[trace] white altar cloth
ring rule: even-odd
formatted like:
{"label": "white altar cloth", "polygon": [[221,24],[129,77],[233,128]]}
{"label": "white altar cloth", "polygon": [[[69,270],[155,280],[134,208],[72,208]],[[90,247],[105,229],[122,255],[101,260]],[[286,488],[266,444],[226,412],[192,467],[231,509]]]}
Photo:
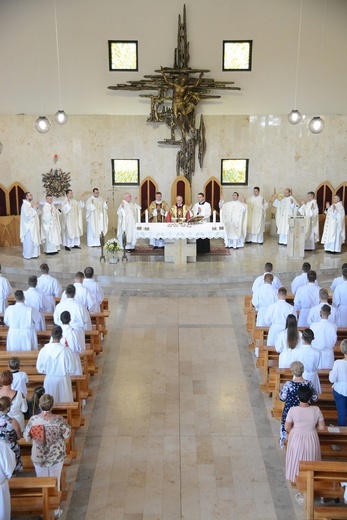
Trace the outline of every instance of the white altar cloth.
{"label": "white altar cloth", "polygon": [[224,225],[219,222],[215,223],[207,222],[190,225],[185,225],[165,223],[138,223],[136,226],[136,234],[137,238],[148,239],[158,239],[160,238],[170,240],[177,240],[182,239],[193,240],[203,238],[215,239],[220,238],[225,239],[226,235]]}

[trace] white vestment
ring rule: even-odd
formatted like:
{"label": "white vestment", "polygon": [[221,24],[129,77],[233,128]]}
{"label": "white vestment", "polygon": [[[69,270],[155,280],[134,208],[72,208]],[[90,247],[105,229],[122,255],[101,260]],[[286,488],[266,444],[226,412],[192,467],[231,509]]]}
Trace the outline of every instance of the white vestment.
{"label": "white vestment", "polygon": [[329,305],[331,312],[328,318],[328,321],[332,323],[336,323],[337,316],[336,315],[336,308],[332,305],[326,302],[320,302],[319,304],[311,308],[308,315],[307,320],[308,326],[309,326],[313,323],[320,321],[321,317],[320,316],[321,307],[324,305]]}
{"label": "white vestment", "polygon": [[267,346],[274,346],[277,336],[279,332],[285,329],[286,321],[289,314],[293,314],[294,309],[293,306],[288,303],[285,300],[279,299],[277,301],[269,306],[266,311],[264,319],[265,326],[270,326],[267,339]]}
{"label": "white vestment", "polygon": [[[274,274],[272,273],[264,273],[264,274],[257,277],[254,281],[252,287],[252,293],[254,293],[257,288],[261,285],[265,283],[264,280],[264,276],[267,274]],[[282,287],[282,284],[280,280],[277,276],[273,275],[272,287],[276,290],[278,291],[278,289]]]}
{"label": "white vestment", "polygon": [[277,292],[272,286],[272,284],[264,283],[255,291],[253,295],[252,302],[253,306],[257,309],[257,315],[256,326],[261,327],[266,326],[265,319],[265,315],[268,307],[272,304],[276,302],[278,298]]}
{"label": "white vestment", "polygon": [[238,200],[233,200],[222,204],[222,217],[226,232],[225,245],[227,247],[236,249],[244,246],[244,242],[247,234],[247,205]]}
{"label": "white vestment", "polygon": [[268,203],[262,196],[258,195],[258,196],[253,195],[247,199],[248,216],[247,223],[247,229],[246,242],[263,243],[263,238],[265,227],[266,211],[268,207]]}
{"label": "white vestment", "polygon": [[330,287],[330,288],[333,292],[339,284],[343,283],[344,279],[343,276],[335,277]]}
{"label": "white vestment", "polygon": [[314,250],[316,242],[319,242],[319,223],[318,216],[319,212],[317,202],[316,200],[311,200],[301,206],[298,210],[299,214],[305,217],[305,241],[304,250]]}
{"label": "white vestment", "polygon": [[302,344],[300,347],[295,349],[295,361],[299,361],[303,364],[305,369],[302,375],[304,379],[311,381],[317,393],[320,394],[321,392],[321,388],[319,376],[316,370],[319,370],[321,362],[321,354],[319,350],[310,346],[312,345]]}
{"label": "white vestment", "polygon": [[[43,297],[41,293],[37,289],[33,287],[29,287],[29,289],[24,292],[25,302],[24,300],[24,304],[35,309],[40,316],[40,323],[38,324],[36,319],[35,330],[42,331],[46,330],[44,311]],[[36,312],[33,316],[35,317]]]}
{"label": "white vestment", "polygon": [[341,201],[336,204],[330,206],[326,212],[326,216],[321,243],[324,244],[324,248],[326,251],[337,252],[341,252],[342,244],[345,240],[345,214],[344,207]]}
{"label": "white vestment", "polygon": [[320,369],[328,369],[332,368],[334,361],[334,347],[337,341],[336,324],[334,324],[325,319],[322,319],[318,322],[312,323],[310,327],[314,334],[315,338],[312,343],[312,346],[317,349],[321,351],[321,360]]}
{"label": "white vestment", "polygon": [[[74,299],[77,302],[81,304],[91,313],[96,313],[98,308],[99,307],[95,297],[88,288],[79,282],[75,282],[74,285],[76,291]],[[61,302],[67,299],[65,290],[61,297]]]}
{"label": "white vestment", "polygon": [[61,313],[65,311],[69,312],[71,317],[70,326],[75,329],[92,330],[92,326],[90,316],[88,311],[86,307],[76,301],[72,298],[68,298],[59,303],[55,308],[53,318],[56,325],[63,326],[60,317]]}
{"label": "white vestment", "polygon": [[16,466],[16,459],[15,455],[10,446],[6,441],[0,439],[0,520],[11,520],[11,501],[8,481],[11,477]]}
{"label": "white vestment", "polygon": [[100,307],[102,302],[104,298],[104,292],[101,286],[97,281],[92,278],[84,278],[83,282],[83,286],[84,286],[89,289],[94,296],[98,305],[97,310],[93,311],[96,312],[100,312]]}
{"label": "white vestment", "polygon": [[73,400],[72,388],[70,374],[73,374],[77,368],[74,354],[70,349],[60,343],[52,343],[47,344],[39,351],[36,368],[39,373],[46,374],[43,385],[47,393],[53,396],[55,402],[72,402]]}
{"label": "white vestment", "polygon": [[44,203],[42,210],[42,217],[41,230],[42,242],[44,245],[44,252],[49,253],[56,252],[60,250],[61,239],[61,235],[60,214],[54,205],[47,202]]}
{"label": "white vestment", "polygon": [[279,359],[279,363],[278,368],[290,368],[291,363],[294,361],[297,354],[297,350],[301,345],[301,333],[299,332],[300,339],[295,348],[291,350],[288,346],[287,339],[287,329],[286,329],[279,332],[276,339],[275,343],[275,347],[276,351],[280,353]]}
{"label": "white vestment", "polygon": [[347,280],[344,280],[343,283],[339,284],[336,288],[333,294],[333,304],[337,310],[337,317],[336,322],[338,327],[347,327]]}
{"label": "white vestment", "polygon": [[21,350],[26,351],[38,349],[38,345],[37,336],[35,330],[35,324],[37,323],[37,319],[35,315],[35,309],[27,306],[22,302],[18,302],[14,305],[10,305],[5,311],[4,318],[4,323],[9,326],[7,337],[7,351]]}
{"label": "white vestment", "polygon": [[85,349],[85,341],[84,334],[83,330],[79,329],[74,329],[68,324],[64,324],[66,325],[62,325],[63,335],[61,342],[64,346],[68,347],[73,353],[75,357],[76,365],[76,369],[73,375],[82,375],[83,373],[80,356],[80,352]]}
{"label": "white vestment", "polygon": [[309,327],[307,320],[310,309],[320,303],[319,295],[320,287],[313,283],[309,283],[298,288],[294,298],[294,308],[295,312],[299,311],[298,327]]}
{"label": "white vestment", "polygon": [[[291,284],[291,289],[293,296],[297,292],[298,288],[302,286],[306,285],[310,282],[308,282],[307,273],[302,273],[302,274],[295,277]],[[315,280],[315,285],[318,286],[318,282],[319,281]]]}
{"label": "white vestment", "polygon": [[8,306],[7,299],[11,294],[12,293],[12,289],[10,284],[7,278],[3,277],[0,273],[0,313],[4,313],[7,306]]}
{"label": "white vestment", "polygon": [[61,297],[62,291],[62,287],[57,279],[48,274],[43,274],[38,277],[37,290],[41,292],[43,296],[44,312],[54,312],[55,306],[55,298]]}
{"label": "white vestment", "polygon": [[130,250],[134,249],[137,241],[136,236],[136,224],[138,220],[138,215],[141,208],[138,204],[130,202],[123,200],[117,211],[118,220],[117,231],[117,237],[118,243],[123,250],[123,233],[127,234],[126,235],[126,244],[125,248]]}
{"label": "white vestment", "polygon": [[100,246],[100,235],[102,231],[105,237],[108,230],[108,207],[107,203],[103,198],[93,196],[89,197],[86,203],[87,236],[87,245],[90,247],[96,246]]}
{"label": "white vestment", "polygon": [[27,259],[36,258],[40,255],[40,247],[41,241],[39,217],[40,211],[32,206],[30,202],[25,199],[23,202],[21,209],[20,224],[20,239],[23,244],[23,257]]}
{"label": "white vestment", "polygon": [[62,242],[63,246],[69,247],[80,246],[80,238],[83,234],[82,210],[84,207],[84,202],[79,200],[79,202],[74,199],[68,199],[66,196],[61,206],[62,220]]}
{"label": "white vestment", "polygon": [[194,216],[202,216],[204,217],[203,221],[208,222],[210,221],[211,213],[212,215],[211,208],[211,204],[205,201],[206,202],[200,203],[198,202],[194,204],[190,211],[191,211],[193,217]]}
{"label": "white vestment", "polygon": [[23,393],[24,396],[26,396],[28,391],[27,386],[28,382],[29,384],[29,379],[26,373],[26,372],[17,370],[19,371],[12,371],[13,380],[11,386],[12,390],[17,390]]}
{"label": "white vestment", "polygon": [[[295,210],[298,206],[296,201],[291,195],[280,200],[275,199],[273,206],[277,208],[275,217],[277,230],[277,234],[279,235],[279,244],[287,245],[287,238],[289,227],[289,218],[295,216]],[[293,202],[290,202],[292,198]]]}

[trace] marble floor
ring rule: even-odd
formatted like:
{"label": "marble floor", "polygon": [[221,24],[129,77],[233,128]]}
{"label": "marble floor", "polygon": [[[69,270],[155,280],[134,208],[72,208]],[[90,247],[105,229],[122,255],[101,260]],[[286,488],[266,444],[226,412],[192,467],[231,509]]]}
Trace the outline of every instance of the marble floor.
{"label": "marble floor", "polygon": [[[288,286],[294,275],[300,271],[302,259],[287,259],[285,247],[278,246],[275,239],[269,237],[263,246],[251,245],[225,256],[203,256],[194,264],[179,266],[164,263],[162,257],[128,257],[130,261],[113,265],[99,262],[99,250],[83,247],[80,251],[64,252],[49,258],[51,273],[57,275],[64,285],[72,281],[74,272],[92,264],[109,298],[111,312],[103,353],[98,356],[99,373],[92,380],[93,394],[85,408],[86,424],[77,433],[78,458],[68,471],[69,495],[62,518],[70,520],[255,520],[304,520],[303,508],[297,504],[284,476],[284,453],[279,449],[277,437],[279,424],[269,413],[269,398],[260,391],[253,353],[249,349],[242,303],[255,276],[262,273],[265,261],[272,261],[284,285]],[[48,260],[45,256],[29,261],[21,259],[21,248],[0,248],[0,261],[4,273],[15,288],[26,288],[26,276],[38,271],[40,263]],[[304,258],[317,270],[320,284],[328,288],[333,277],[340,274],[340,265],[347,260],[347,253],[329,256],[320,249]]]}

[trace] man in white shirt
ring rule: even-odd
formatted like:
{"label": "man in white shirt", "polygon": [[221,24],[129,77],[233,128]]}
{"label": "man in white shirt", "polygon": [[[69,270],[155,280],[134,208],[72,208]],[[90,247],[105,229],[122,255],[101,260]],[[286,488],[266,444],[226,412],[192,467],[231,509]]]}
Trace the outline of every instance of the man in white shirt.
{"label": "man in white shirt", "polygon": [[327,253],[340,253],[343,244],[345,240],[345,212],[343,204],[340,200],[339,196],[335,195],[333,198],[333,202],[332,206],[328,201],[326,204],[326,211],[325,209],[326,216],[321,243],[324,244],[324,248]]}
{"label": "man in white shirt", "polygon": [[279,236],[279,245],[287,245],[289,225],[289,218],[295,216],[295,210],[299,207],[296,201],[292,195],[292,189],[286,188],[284,192],[285,197],[280,200],[275,199],[273,206],[277,208],[276,215],[276,219],[277,233]]}
{"label": "man in white shirt", "polygon": [[105,237],[108,230],[108,198],[106,200],[99,196],[99,188],[93,188],[93,195],[89,197],[86,203],[87,236],[87,245],[90,247],[100,247],[100,235],[102,231]]}
{"label": "man in white shirt", "polygon": [[273,280],[272,285],[277,292],[282,286],[280,279],[275,275],[272,273],[273,269],[273,264],[270,262],[266,262],[265,265],[265,272],[264,274],[257,277],[254,281],[252,287],[252,292],[254,293],[257,288],[262,284],[264,283],[264,277],[267,273],[271,273],[273,276]]}
{"label": "man in white shirt", "polygon": [[282,286],[278,291],[278,300],[267,308],[264,319],[265,326],[270,326],[267,339],[267,346],[274,346],[277,335],[280,331],[285,329],[286,321],[289,314],[293,314],[294,307],[286,302],[287,290]]}
{"label": "man in white shirt", "polygon": [[8,305],[7,298],[11,295],[12,291],[11,285],[10,284],[7,278],[3,277],[1,273],[1,263],[0,265],[0,313],[4,313],[6,308]]}
{"label": "man in white shirt", "polygon": [[104,292],[100,284],[93,278],[94,274],[94,269],[91,267],[87,267],[84,271],[85,276],[83,280],[83,286],[87,287],[91,292],[94,296],[98,305],[97,310],[93,311],[96,312],[100,312],[101,304],[104,298]]}
{"label": "man in white shirt", "polygon": [[329,293],[325,288],[320,288],[319,295],[320,303],[310,309],[307,320],[309,326],[314,323],[320,320],[320,312],[323,305],[328,305],[330,308],[330,314],[328,320],[332,323],[336,323],[336,308],[328,303]]}
{"label": "man in white shirt", "polygon": [[225,227],[226,236],[225,243],[225,247],[236,249],[244,247],[244,243],[247,232],[247,205],[243,199],[242,203],[239,199],[239,194],[234,191],[231,201],[225,203],[222,197],[219,204],[222,211],[222,220]]}
{"label": "man in white shirt", "polygon": [[307,193],[308,199],[306,203],[303,199],[301,202],[302,204],[298,211],[299,214],[305,217],[305,242],[304,249],[311,251],[315,249],[317,241],[319,243],[319,222],[318,218],[319,212],[317,202],[315,199],[315,193],[311,191]]}
{"label": "man in white shirt", "polygon": [[62,288],[58,280],[49,274],[49,267],[46,262],[40,265],[40,270],[42,274],[38,277],[37,284],[37,290],[42,293],[43,297],[44,312],[54,312],[55,306],[55,298],[59,298],[62,293]]}
{"label": "man in white shirt", "polygon": [[125,248],[127,252],[134,251],[135,249],[137,239],[136,236],[136,224],[139,220],[139,215],[141,208],[137,203],[137,197],[134,203],[132,201],[132,196],[128,191],[124,196],[122,201],[117,211],[118,218],[117,233],[118,244],[119,244],[123,250],[123,235],[125,234],[126,243]]}
{"label": "man in white shirt", "polygon": [[52,255],[56,254],[60,251],[61,237],[60,212],[56,208],[53,203],[53,198],[49,193],[46,197],[46,201],[42,209],[42,217],[41,230],[42,242],[44,245],[44,253]]}
{"label": "man in white shirt", "polygon": [[291,284],[291,291],[294,296],[298,288],[308,283],[307,274],[311,269],[311,264],[307,262],[304,262],[302,266],[302,274],[299,275],[295,277]]}
{"label": "man in white shirt", "polygon": [[298,327],[308,327],[308,323],[307,320],[310,309],[314,306],[319,304],[319,293],[320,287],[315,284],[316,280],[316,272],[311,270],[307,273],[308,283],[298,288],[294,300],[294,309],[298,316]]}
{"label": "man in white shirt", "polygon": [[321,360],[320,369],[331,369],[334,362],[334,349],[337,339],[337,328],[336,324],[329,322],[328,319],[330,312],[330,307],[327,305],[323,305],[320,314],[321,318],[320,321],[311,324],[310,328],[313,332],[315,338],[312,343],[313,347],[321,351]]}
{"label": "man in white shirt", "polygon": [[342,274],[343,278],[343,282],[337,286],[333,293],[333,297],[332,301],[337,310],[337,327],[347,327],[347,268],[344,268]]}
{"label": "man in white shirt", "polygon": [[71,318],[70,324],[74,329],[79,328],[85,330],[92,330],[92,325],[89,313],[85,306],[77,302],[74,298],[76,293],[75,285],[71,284],[66,287],[65,293],[66,295],[66,299],[61,301],[56,307],[53,315],[54,323],[61,326],[62,324],[60,316],[63,311],[69,311]]}
{"label": "man in white shirt", "polygon": [[24,300],[24,294],[22,290],[16,290],[14,294],[16,302],[15,305],[11,305],[5,310],[4,319],[4,323],[9,326],[6,345],[7,351],[21,350],[26,351],[38,349],[38,343],[35,328],[36,323],[40,323],[40,315],[37,316],[37,311],[31,307],[25,305]]}
{"label": "man in white shirt", "polygon": [[[198,200],[193,206],[190,211],[193,217],[199,216],[203,217],[203,222],[209,222],[211,215],[211,205],[205,200],[205,196],[201,191],[198,195]],[[197,254],[202,254],[210,252],[210,239],[207,238],[203,239],[196,239],[197,250]]]}
{"label": "man in white shirt", "polygon": [[79,202],[74,199],[72,190],[68,189],[66,192],[66,196],[61,206],[62,220],[62,244],[65,248],[66,251],[71,251],[71,248],[80,249],[80,238],[83,234],[82,210],[85,206],[83,201],[84,195],[82,195]]}
{"label": "man in white shirt", "polygon": [[263,238],[265,227],[266,211],[268,207],[268,203],[260,194],[260,188],[257,186],[253,188],[253,195],[247,199],[246,203],[247,203],[248,210],[247,229],[246,242],[251,242],[261,244],[263,244]]}
{"label": "man in white shirt", "polygon": [[20,239],[23,244],[23,257],[26,259],[37,258],[40,254],[40,249],[41,239],[39,217],[40,211],[38,202],[34,203],[33,200],[33,195],[29,192],[25,192],[25,198],[22,203],[20,221]]}
{"label": "man in white shirt", "polygon": [[[334,279],[330,287],[330,288],[334,293],[335,288],[340,284],[343,283],[343,277],[341,273],[341,276],[334,278]],[[343,273],[343,269],[346,269],[347,267],[347,263],[343,263],[341,269]]]}
{"label": "man in white shirt", "polygon": [[260,285],[258,289],[254,292],[252,300],[253,305],[257,311],[257,315],[256,326],[261,327],[266,326],[265,319],[265,315],[268,307],[272,304],[276,302],[278,297],[277,292],[272,286],[273,278],[272,274],[269,273],[264,276],[264,284]]}

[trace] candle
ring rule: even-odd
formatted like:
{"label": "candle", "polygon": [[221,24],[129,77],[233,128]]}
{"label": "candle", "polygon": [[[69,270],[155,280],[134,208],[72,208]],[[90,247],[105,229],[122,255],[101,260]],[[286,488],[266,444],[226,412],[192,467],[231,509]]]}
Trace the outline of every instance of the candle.
{"label": "candle", "polygon": [[141,221],[141,211],[139,207],[137,210],[137,222],[140,223]]}
{"label": "candle", "polygon": [[148,223],[148,211],[146,208],[145,213],[145,223]]}
{"label": "candle", "polygon": [[216,223],[216,210],[213,210],[213,223]]}
{"label": "candle", "polygon": [[222,209],[220,209],[220,222],[222,223],[223,222],[222,213]]}

